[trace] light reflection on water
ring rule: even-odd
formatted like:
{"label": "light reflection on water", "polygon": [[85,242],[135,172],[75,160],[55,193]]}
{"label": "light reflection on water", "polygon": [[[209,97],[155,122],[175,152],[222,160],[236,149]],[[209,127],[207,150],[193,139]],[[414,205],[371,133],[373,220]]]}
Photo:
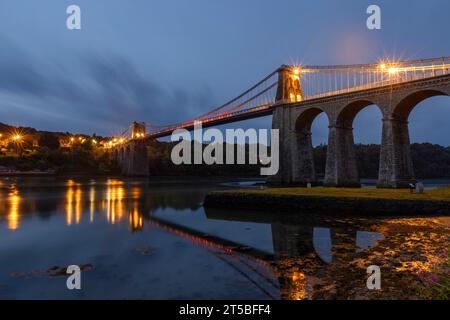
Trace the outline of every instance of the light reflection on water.
{"label": "light reflection on water", "polygon": [[7,213],[8,224],[8,228],[11,230],[15,230],[19,228],[20,214],[20,208],[21,198],[18,191],[15,186],[12,186],[8,193],[7,199],[6,201],[8,208],[7,206],[8,215]]}
{"label": "light reflection on water", "polygon": [[[69,227],[72,223],[79,224],[83,216],[83,212],[89,212],[89,221],[93,224],[96,213],[104,214],[107,222],[111,224],[122,223],[127,217],[129,220],[131,230],[142,229],[143,223],[142,213],[139,212],[139,201],[141,194],[141,189],[138,187],[133,187],[128,190],[124,187],[124,182],[116,179],[108,179],[105,184],[96,187],[92,182],[86,191],[82,183],[78,183],[71,179],[66,182],[66,199],[65,203],[66,223]],[[125,202],[130,197],[132,201]],[[132,202],[130,206],[128,202]]]}
{"label": "light reflection on water", "polygon": [[[186,183],[153,185],[141,180],[99,179],[4,179],[0,186],[0,298],[175,298],[223,298],[277,299],[350,298],[363,294],[372,295],[364,289],[367,263],[382,265],[390,282],[391,294],[405,294],[404,282],[410,282],[416,273],[442,261],[442,253],[449,245],[449,218],[405,218],[375,219],[317,215],[311,217],[222,210],[205,210],[201,205],[207,190],[218,188],[216,184]],[[53,266],[65,266],[73,264],[89,263],[94,265],[94,269],[86,273],[85,280],[89,289],[81,293],[67,292],[62,281],[55,281],[45,272]]]}

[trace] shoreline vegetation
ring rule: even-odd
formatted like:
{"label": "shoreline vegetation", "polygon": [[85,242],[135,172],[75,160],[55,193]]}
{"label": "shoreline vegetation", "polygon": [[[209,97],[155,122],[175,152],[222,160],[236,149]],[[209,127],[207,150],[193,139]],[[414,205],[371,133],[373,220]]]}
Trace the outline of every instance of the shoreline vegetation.
{"label": "shoreline vegetation", "polygon": [[204,206],[214,208],[218,207],[223,208],[255,209],[265,211],[275,209],[279,212],[304,214],[318,212],[336,214],[401,215],[415,215],[419,214],[432,215],[450,215],[450,187],[427,190],[422,194],[412,193],[408,190],[402,189],[397,190],[377,189],[323,188],[277,188],[213,191],[206,196]]}
{"label": "shoreline vegetation", "polygon": [[[83,175],[120,175],[120,168],[111,155],[114,140],[123,144],[125,137],[102,137],[95,134],[90,135],[55,132],[39,131],[33,128],[21,127],[15,127],[0,123],[0,176],[25,175],[66,175],[70,174]],[[171,160],[171,154],[173,147],[178,143],[164,142],[155,140],[148,143],[149,171],[151,176],[183,176],[252,177],[259,176],[261,167],[257,164],[231,165],[175,165]],[[450,146],[445,147],[428,143],[411,144],[411,153],[417,179],[450,179]],[[380,146],[373,144],[368,145],[356,144],[355,149],[359,175],[367,179],[376,178],[378,173]],[[320,145],[313,148],[315,169],[318,180],[325,176],[327,145]],[[247,143],[245,148],[247,160],[250,147]]]}
{"label": "shoreline vegetation", "polygon": [[430,271],[426,272],[419,272],[419,277],[420,281],[417,289],[418,289],[420,296],[428,300],[450,300],[450,249],[447,249],[446,253],[444,252],[441,257],[444,261],[440,264],[435,265]]}

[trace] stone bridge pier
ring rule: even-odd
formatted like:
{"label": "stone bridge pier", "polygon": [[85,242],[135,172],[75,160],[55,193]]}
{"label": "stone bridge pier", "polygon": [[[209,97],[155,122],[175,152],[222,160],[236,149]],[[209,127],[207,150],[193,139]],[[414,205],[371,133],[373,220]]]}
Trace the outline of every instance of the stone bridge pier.
{"label": "stone bridge pier", "polygon": [[148,148],[146,140],[131,140],[124,145],[119,148],[115,150],[115,157],[118,163],[121,168],[121,174],[125,176],[144,177],[149,176],[149,167]]}
{"label": "stone bridge pier", "polygon": [[148,142],[145,138],[145,123],[141,123],[133,122],[131,126],[131,139],[124,144],[119,146],[114,150],[113,154],[121,169],[121,174],[125,176],[144,177],[149,176],[149,160],[148,153],[149,151]]}
{"label": "stone bridge pier", "polygon": [[[375,120],[373,125],[382,127],[382,131],[378,183],[378,187],[385,188],[405,188],[416,181],[411,157],[408,119],[411,112],[421,101],[436,96],[450,96],[450,76],[446,75],[439,77],[424,79],[377,88],[341,94],[334,96],[303,101],[293,101],[289,98],[300,96],[292,93],[292,88],[279,87],[277,97],[279,106],[274,109],[272,124],[272,129],[280,129],[280,169],[277,175],[271,178],[271,182],[275,184],[292,185],[304,185],[318,181],[315,171],[311,128],[316,117],[322,113],[326,115],[329,123],[326,165],[323,185],[333,187],[360,187],[360,183],[354,139],[353,126],[354,120],[360,111],[371,105],[377,105],[383,116],[382,124]],[[297,77],[292,73],[280,72],[278,77]],[[289,83],[286,79],[282,83]]]}

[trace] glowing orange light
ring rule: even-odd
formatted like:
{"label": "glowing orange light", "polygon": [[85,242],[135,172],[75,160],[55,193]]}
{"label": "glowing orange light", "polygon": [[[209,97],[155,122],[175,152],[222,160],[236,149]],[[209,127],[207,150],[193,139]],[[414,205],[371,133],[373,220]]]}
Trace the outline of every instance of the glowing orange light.
{"label": "glowing orange light", "polygon": [[15,190],[10,194],[8,195],[8,199],[7,201],[9,206],[9,210],[7,218],[8,222],[8,229],[12,230],[16,230],[19,228],[20,214],[20,208],[21,198],[17,190]]}
{"label": "glowing orange light", "polygon": [[392,67],[388,69],[388,71],[390,74],[394,74],[400,71],[399,70],[399,69],[395,67]]}

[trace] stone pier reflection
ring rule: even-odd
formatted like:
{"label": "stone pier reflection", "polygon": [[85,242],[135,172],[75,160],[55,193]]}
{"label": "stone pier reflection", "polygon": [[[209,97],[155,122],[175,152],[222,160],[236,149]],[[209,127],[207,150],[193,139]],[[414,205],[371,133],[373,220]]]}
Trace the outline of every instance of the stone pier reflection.
{"label": "stone pier reflection", "polygon": [[367,248],[376,246],[376,242],[384,238],[382,234],[358,230],[357,226],[353,227],[346,225],[345,222],[330,218],[307,216],[300,217],[296,216],[285,216],[256,213],[239,214],[229,210],[207,209],[207,215],[208,219],[227,221],[253,222],[271,225],[273,246],[272,267],[273,275],[277,278],[279,294],[282,299],[299,300],[313,298],[314,292],[313,287],[320,283],[316,275],[319,270],[324,270],[332,263],[341,263],[345,265],[347,257],[363,251]]}

